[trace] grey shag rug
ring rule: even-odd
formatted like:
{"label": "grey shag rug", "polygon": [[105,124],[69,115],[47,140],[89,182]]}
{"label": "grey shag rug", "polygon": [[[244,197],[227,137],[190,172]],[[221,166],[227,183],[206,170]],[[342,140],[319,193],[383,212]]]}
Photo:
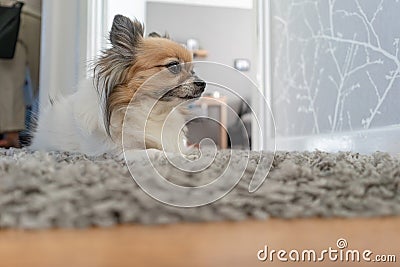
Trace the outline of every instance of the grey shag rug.
{"label": "grey shag rug", "polygon": [[[107,155],[95,158],[77,154],[55,152],[51,153],[33,152],[26,149],[0,149],[0,228],[37,228],[60,227],[78,228],[92,226],[106,226],[129,223],[158,224],[192,221],[242,220],[250,218],[263,219],[274,217],[282,218],[323,217],[387,216],[400,214],[400,159],[384,153],[377,153],[370,155],[361,155],[352,153],[296,152],[277,152],[267,179],[255,193],[248,193],[248,185],[255,167],[250,164],[237,186],[223,198],[211,204],[196,208],[178,208],[163,204],[146,195],[132,179],[124,162]],[[176,182],[188,185],[197,185],[202,182],[202,176],[195,177],[170,170],[167,176]],[[230,150],[218,151],[214,164],[209,167],[209,171],[219,172]],[[258,161],[259,152],[233,151],[232,157],[239,161],[249,158],[254,161]],[[161,159],[156,167],[173,169]],[[145,175],[147,166],[143,166],[140,171]]]}

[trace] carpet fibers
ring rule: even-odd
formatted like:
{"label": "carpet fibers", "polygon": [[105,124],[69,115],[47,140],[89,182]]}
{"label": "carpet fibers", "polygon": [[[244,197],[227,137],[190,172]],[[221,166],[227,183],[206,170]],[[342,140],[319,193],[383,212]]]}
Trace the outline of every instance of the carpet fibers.
{"label": "carpet fibers", "polygon": [[[108,226],[125,223],[159,224],[186,221],[202,221],[241,220],[249,218],[263,219],[271,217],[285,218],[318,217],[388,216],[400,214],[400,159],[384,153],[377,153],[370,155],[362,155],[353,153],[295,152],[277,152],[273,160],[271,169],[266,180],[255,193],[248,193],[250,180],[257,164],[266,171],[270,165],[262,163],[268,157],[268,153],[223,150],[218,152],[212,164],[203,172],[196,175],[177,170],[163,157],[152,164],[145,164],[136,170],[138,175],[146,176],[150,168],[156,168],[165,174],[165,178],[181,185],[199,186],[207,182],[226,165],[226,159],[231,158],[235,164],[244,161],[248,163],[240,181],[231,192],[216,202],[198,208],[179,208],[161,203],[150,197],[133,181],[125,162],[107,155],[100,157],[93,157],[77,154],[53,152],[51,153],[33,152],[26,149],[0,149],[0,228],[41,228],[58,227],[79,228],[91,226]],[[213,157],[206,153],[203,157]]]}

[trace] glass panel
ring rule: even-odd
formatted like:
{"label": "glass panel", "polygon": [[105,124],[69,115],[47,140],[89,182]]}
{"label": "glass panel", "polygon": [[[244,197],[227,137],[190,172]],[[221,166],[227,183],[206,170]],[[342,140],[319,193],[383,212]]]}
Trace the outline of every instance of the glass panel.
{"label": "glass panel", "polygon": [[[400,24],[396,22],[400,13],[400,3],[396,0],[362,0],[331,0],[327,1],[311,0],[271,0],[272,103],[277,127],[277,134],[282,138],[319,135],[326,134],[333,136],[349,136],[350,144],[344,148],[353,148],[358,141],[353,139],[368,137],[372,134],[377,137],[389,132],[397,131],[400,123],[400,108],[398,102],[400,96],[399,83],[400,62],[399,53]],[[303,148],[320,148],[315,142],[310,146],[303,144]],[[377,148],[388,149],[383,143]]]}

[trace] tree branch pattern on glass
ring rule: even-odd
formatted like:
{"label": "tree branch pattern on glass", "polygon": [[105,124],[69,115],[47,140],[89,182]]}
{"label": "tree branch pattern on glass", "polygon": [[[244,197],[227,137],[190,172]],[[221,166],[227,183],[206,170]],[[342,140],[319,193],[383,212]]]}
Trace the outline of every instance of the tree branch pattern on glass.
{"label": "tree branch pattern on glass", "polygon": [[400,95],[399,81],[400,73],[399,45],[400,29],[398,18],[400,11],[400,0],[271,0],[272,22],[272,86],[273,108],[279,136],[294,136],[368,129],[400,123],[400,106],[398,102]]}

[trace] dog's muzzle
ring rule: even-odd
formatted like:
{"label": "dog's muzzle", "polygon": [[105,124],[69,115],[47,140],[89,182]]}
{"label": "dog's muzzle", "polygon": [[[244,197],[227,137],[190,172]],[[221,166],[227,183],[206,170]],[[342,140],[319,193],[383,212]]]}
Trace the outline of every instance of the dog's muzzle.
{"label": "dog's muzzle", "polygon": [[187,100],[199,98],[204,91],[207,85],[205,81],[197,77],[196,77],[194,81],[181,84],[170,90],[166,93],[165,93],[161,99],[162,100],[166,101],[170,101],[174,99],[175,98],[183,99],[187,99]]}
{"label": "dog's muzzle", "polygon": [[193,82],[195,88],[194,97],[195,98],[200,97],[202,93],[203,93],[205,89],[207,84],[206,83],[205,81],[198,78]]}

